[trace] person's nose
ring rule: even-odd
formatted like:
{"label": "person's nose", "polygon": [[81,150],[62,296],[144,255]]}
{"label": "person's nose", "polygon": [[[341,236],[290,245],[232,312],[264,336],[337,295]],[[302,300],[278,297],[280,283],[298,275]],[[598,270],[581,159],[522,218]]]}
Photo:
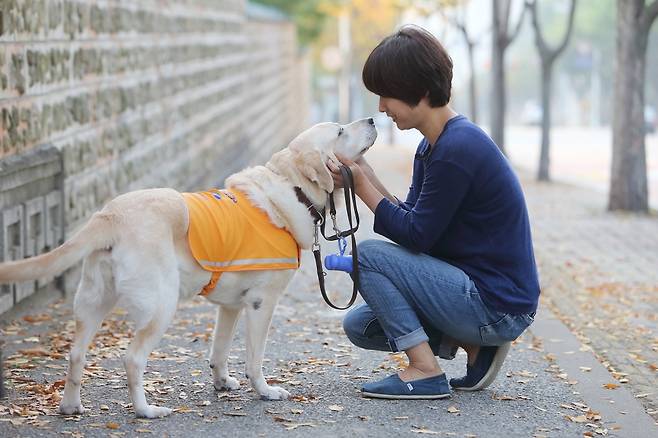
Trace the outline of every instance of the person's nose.
{"label": "person's nose", "polygon": [[382,97],[380,97],[379,100],[379,104],[378,108],[379,112],[386,112],[386,107]]}

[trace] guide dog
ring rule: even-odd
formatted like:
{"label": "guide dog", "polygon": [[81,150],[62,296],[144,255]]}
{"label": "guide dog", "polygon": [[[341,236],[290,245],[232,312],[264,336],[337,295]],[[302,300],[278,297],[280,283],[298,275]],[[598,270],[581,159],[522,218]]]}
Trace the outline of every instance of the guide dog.
{"label": "guide dog", "polygon": [[[129,391],[135,413],[139,417],[154,418],[169,415],[173,410],[147,403],[143,386],[143,377],[148,357],[172,321],[179,300],[191,298],[209,284],[213,274],[202,267],[192,253],[188,238],[190,215],[183,194],[170,188],[157,188],[129,192],[112,199],[68,240],[50,252],[30,258],[0,264],[0,283],[20,282],[58,275],[83,259],[81,277],[74,300],[75,332],[60,409],[61,414],[80,414],[84,412],[80,396],[81,381],[87,348],[106,315],[118,304],[127,311],[137,328],[124,359]],[[369,117],[346,125],[323,123],[311,127],[292,140],[287,147],[275,153],[266,164],[247,168],[225,179],[226,192],[218,192],[218,196],[237,190],[266,215],[274,226],[288,231],[300,249],[310,249],[314,240],[314,221],[307,202],[321,212],[335,184],[326,165],[330,159],[339,164],[336,153],[355,159],[372,147],[377,135],[373,120]],[[276,304],[294,274],[294,269],[262,269],[253,271],[224,272],[206,298],[219,306],[209,360],[215,388],[219,390],[233,390],[239,387],[239,380],[229,375],[228,364],[229,350],[239,316],[244,311],[246,315],[246,375],[261,399],[276,400],[289,398],[288,390],[267,384],[262,372],[262,363],[267,334]],[[306,198],[304,203],[298,197],[299,188]]]}

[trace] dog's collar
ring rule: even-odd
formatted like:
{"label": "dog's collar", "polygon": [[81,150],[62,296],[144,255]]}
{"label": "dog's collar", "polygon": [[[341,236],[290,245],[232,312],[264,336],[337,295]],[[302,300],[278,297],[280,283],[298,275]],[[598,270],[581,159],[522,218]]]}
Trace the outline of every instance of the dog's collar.
{"label": "dog's collar", "polygon": [[312,216],[315,222],[321,221],[323,218],[323,216],[314,205],[300,187],[296,186],[294,188],[298,200],[306,205],[307,209]]}

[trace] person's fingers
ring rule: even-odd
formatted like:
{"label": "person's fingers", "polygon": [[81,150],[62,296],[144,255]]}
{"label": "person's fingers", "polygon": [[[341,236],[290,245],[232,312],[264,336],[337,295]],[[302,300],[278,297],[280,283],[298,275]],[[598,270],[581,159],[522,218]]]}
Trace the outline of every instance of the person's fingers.
{"label": "person's fingers", "polygon": [[355,165],[354,161],[351,160],[344,156],[340,154],[336,154],[336,156],[341,163],[349,167],[353,167],[354,163]]}
{"label": "person's fingers", "polygon": [[326,164],[327,168],[329,168],[329,169],[332,173],[336,173],[339,169],[332,161],[328,161]]}

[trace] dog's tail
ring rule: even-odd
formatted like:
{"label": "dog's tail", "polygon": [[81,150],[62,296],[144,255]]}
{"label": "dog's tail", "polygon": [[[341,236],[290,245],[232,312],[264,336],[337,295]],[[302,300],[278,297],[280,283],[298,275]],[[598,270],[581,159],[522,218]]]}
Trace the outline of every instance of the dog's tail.
{"label": "dog's tail", "polygon": [[0,264],[0,284],[33,280],[40,278],[56,276],[96,250],[103,249],[111,249],[116,239],[114,230],[117,219],[114,213],[96,212],[91,218],[77,233],[60,246],[49,252],[34,257]]}

